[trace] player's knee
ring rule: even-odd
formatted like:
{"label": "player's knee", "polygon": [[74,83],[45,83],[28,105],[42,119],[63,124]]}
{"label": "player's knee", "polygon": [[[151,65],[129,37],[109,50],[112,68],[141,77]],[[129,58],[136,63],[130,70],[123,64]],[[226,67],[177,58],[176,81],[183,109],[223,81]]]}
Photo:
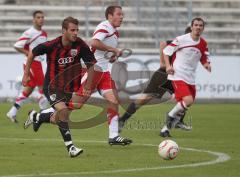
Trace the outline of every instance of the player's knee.
{"label": "player's knee", "polygon": [[68,108],[64,108],[58,111],[57,112],[57,116],[56,114],[57,120],[59,120],[64,121],[69,120],[69,116],[70,112]]}
{"label": "player's knee", "polygon": [[57,112],[55,112],[51,115],[50,120],[50,121],[52,124],[56,124],[57,122],[56,118]]}
{"label": "player's knee", "polygon": [[188,108],[189,107],[194,103],[194,100],[192,96],[189,96],[184,99],[184,102]]}
{"label": "player's knee", "polygon": [[118,99],[116,98],[110,98],[112,99],[108,99],[109,104],[113,106],[116,105],[114,106],[118,106],[120,103]]}

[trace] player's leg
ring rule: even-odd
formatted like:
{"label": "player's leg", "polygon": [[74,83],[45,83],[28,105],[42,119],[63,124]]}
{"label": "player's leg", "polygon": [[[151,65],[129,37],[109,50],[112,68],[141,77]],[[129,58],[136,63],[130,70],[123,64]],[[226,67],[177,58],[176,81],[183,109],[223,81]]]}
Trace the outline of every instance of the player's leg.
{"label": "player's leg", "polygon": [[126,111],[119,119],[119,130],[121,131],[124,126],[125,122],[142,106],[146,104],[153,98],[161,98],[165,92],[165,89],[160,88],[161,85],[165,84],[166,80],[167,82],[167,77],[166,73],[163,69],[159,68],[158,70],[154,72],[148,83],[146,88],[144,89],[143,93],[136,101],[131,103],[128,107]]}
{"label": "player's leg", "polygon": [[[173,118],[177,120],[178,123],[180,120],[179,114],[185,113],[191,105],[193,103],[193,99],[192,95],[187,95],[189,96],[184,96],[182,99],[177,102],[177,103],[173,108],[168,114],[168,118],[169,117]],[[169,127],[172,128],[176,125],[173,125],[174,121],[173,122],[169,122]]]}
{"label": "player's leg", "polygon": [[43,93],[43,87],[41,86],[38,87],[38,91],[37,100],[39,105],[40,111],[44,110],[48,108],[48,101],[44,94]]}
{"label": "player's leg", "polygon": [[[189,131],[193,128],[192,127],[184,123],[183,119],[188,109],[191,105],[193,102],[191,101],[193,100],[192,96],[185,96],[182,101],[177,103],[175,107],[167,114],[167,125],[169,129],[174,128],[179,128],[183,130]],[[188,102],[192,102],[191,104],[183,104],[186,103],[190,103]]]}
{"label": "player's leg", "polygon": [[38,93],[37,98],[40,110],[46,109],[48,106],[48,101],[46,97],[44,96],[43,92],[44,76],[43,70],[41,62],[37,61],[34,61],[31,66],[32,79],[34,82],[37,87],[38,85]]}
{"label": "player's leg", "polygon": [[181,117],[179,117],[179,114],[184,113],[186,112],[189,107],[193,104],[195,96],[196,91],[195,90],[195,86],[193,86],[189,85],[182,81],[173,81],[173,85],[175,93],[175,97],[177,101],[177,103],[169,113],[167,113],[166,120],[166,124],[162,129],[160,133],[160,136],[165,137],[170,136],[169,132],[171,128],[175,127],[180,121]]}
{"label": "player's leg", "polygon": [[189,125],[184,122],[184,119],[187,112],[186,110],[183,111],[178,113],[177,118],[178,116],[179,122],[177,122],[174,128],[183,130],[188,131],[192,130],[192,125],[191,124]]}
{"label": "player's leg", "polygon": [[44,123],[49,123],[51,122],[50,119],[52,116],[54,119],[55,115],[54,112],[56,112],[55,109],[54,105],[58,103],[59,102],[69,101],[70,97],[71,99],[71,94],[65,94],[60,91],[53,91],[44,89],[44,94],[52,107],[49,108],[44,110],[39,113],[37,111],[33,110],[29,111],[27,120],[25,121],[24,126],[25,129],[29,127],[32,123],[33,125],[33,129],[36,133],[39,130],[40,126]]}
{"label": "player's leg", "polygon": [[68,122],[69,122],[69,117],[71,112],[66,105],[65,102],[60,102],[54,105],[56,111],[54,120],[52,116],[51,122],[56,123],[58,126],[60,132],[64,141],[64,143],[69,153],[70,157],[75,157],[79,155],[79,154],[83,152],[83,150],[78,148],[74,146],[71,135]]}
{"label": "player's leg", "polygon": [[138,99],[131,103],[130,103],[125,112],[120,118],[119,116],[119,132],[121,132],[127,120],[142,106],[148,103],[153,97],[151,94],[145,94],[143,93]]}
{"label": "player's leg", "polygon": [[[183,111],[178,113],[179,122],[175,125],[175,128],[179,128],[183,130],[189,131],[193,128],[192,127],[191,125],[186,125],[188,124],[184,123],[184,118],[186,114],[186,111],[187,109]],[[189,91],[190,89],[190,93],[192,97],[192,99],[191,97],[189,101],[188,98],[183,98],[183,99],[186,103],[188,106],[189,108],[192,105],[195,99],[196,91],[195,85],[188,85]]]}
{"label": "player's leg", "polygon": [[88,74],[85,69],[82,71],[82,75],[81,84],[78,90],[72,94],[72,97],[68,104],[70,110],[71,109],[80,109],[84,104],[90,97],[91,95],[96,89],[99,83],[100,81],[101,83],[101,79],[103,76],[103,72],[97,71],[95,71],[92,79],[91,88],[91,93],[89,95],[85,95],[84,92],[84,87],[86,86],[87,82]]}
{"label": "player's leg", "polygon": [[[85,102],[89,99],[91,94],[89,95],[84,95],[83,93],[83,89],[84,85],[83,83],[80,87],[80,89],[76,92],[72,94],[72,97],[68,104],[69,109],[73,110],[74,109],[81,109]],[[91,89],[94,90],[94,88]]]}
{"label": "player's leg", "polygon": [[[180,128],[180,129],[188,131],[192,129],[192,127],[184,123],[184,118],[186,114],[186,111],[181,111],[183,112],[179,112],[178,115],[177,115],[180,120],[175,126],[175,128]],[[164,82],[166,83],[162,85],[161,88],[166,89],[167,92],[172,95],[172,99],[175,98],[174,91],[174,89],[172,85],[172,81],[168,80],[166,81],[168,82]],[[166,125],[165,126],[166,128]]]}
{"label": "player's leg", "polygon": [[32,92],[34,88],[27,86],[28,87],[24,87],[23,91],[19,94],[10,110],[8,111],[7,116],[11,121],[16,122],[17,122],[16,118],[18,110],[19,110],[24,103],[28,98],[29,96]]}
{"label": "player's leg", "polygon": [[[195,98],[196,92],[195,86],[194,85],[190,85],[183,82],[180,82],[180,85],[178,82],[177,85],[180,89],[179,90],[186,90],[184,91],[180,91],[182,92],[182,96],[177,96],[179,97],[178,102],[176,105],[168,114],[170,117],[175,117],[176,122],[177,122],[174,126],[174,127],[178,127],[184,129],[184,127],[188,129],[188,128],[184,126],[183,119],[188,109],[193,103]],[[179,93],[178,95],[180,95]]]}
{"label": "player's leg", "polygon": [[28,120],[25,123],[31,119],[33,124],[33,130],[36,132],[42,124],[43,123],[48,123],[57,124],[59,128],[61,134],[63,138],[65,145],[66,146],[69,153],[70,157],[75,157],[79,155],[79,154],[83,152],[83,150],[75,147],[73,144],[71,136],[71,134],[68,123],[69,119],[70,111],[65,103],[65,102],[60,101],[60,103],[59,100],[53,105],[54,109],[50,108],[41,112],[42,113],[38,113],[35,111],[30,111]]}
{"label": "player's leg", "polygon": [[51,107],[52,108],[50,108],[43,110],[39,113],[37,111],[33,110],[29,111],[27,120],[24,123],[24,127],[25,129],[29,127],[32,123],[33,125],[33,129],[36,133],[39,130],[40,126],[44,123],[50,123],[50,120],[52,116],[56,116],[53,114],[55,113],[55,109]]}
{"label": "player's leg", "polygon": [[130,144],[133,142],[130,139],[119,136],[118,125],[119,114],[118,113],[118,106],[119,104],[117,95],[117,91],[114,89],[104,90],[103,96],[108,102],[107,114],[109,129],[109,144],[112,145],[125,145]]}

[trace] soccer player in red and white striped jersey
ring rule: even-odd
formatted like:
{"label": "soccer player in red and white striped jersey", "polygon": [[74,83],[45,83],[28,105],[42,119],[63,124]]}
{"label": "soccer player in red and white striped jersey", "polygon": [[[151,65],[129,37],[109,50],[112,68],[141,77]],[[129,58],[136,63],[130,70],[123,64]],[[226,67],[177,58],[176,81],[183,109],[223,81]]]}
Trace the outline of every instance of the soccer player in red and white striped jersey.
{"label": "soccer player in red and white striped jersey", "polygon": [[[185,113],[188,109],[193,103],[195,99],[196,92],[195,83],[196,71],[199,61],[207,71],[211,72],[211,67],[210,62],[208,57],[209,55],[207,43],[201,36],[202,32],[203,32],[205,23],[202,18],[194,18],[191,23],[191,33],[176,37],[176,39],[163,50],[166,67],[166,71],[168,75],[168,79],[171,80],[174,88],[175,97],[177,102],[176,106],[167,114],[167,126],[164,126],[161,132],[163,136],[170,136],[169,131],[175,124],[179,122],[178,115],[180,113]],[[172,63],[169,62],[169,56],[173,56]]]}
{"label": "soccer player in red and white striped jersey", "polygon": [[[121,55],[121,51],[117,48],[118,44],[119,32],[118,34],[117,28],[120,27],[123,20],[123,14],[121,6],[107,6],[105,13],[106,20],[101,22],[96,28],[91,41],[91,47],[97,61],[96,66],[93,85],[92,86],[92,90],[98,90],[101,95],[108,101],[107,116],[109,128],[109,145],[124,145],[131,144],[133,141],[127,138],[124,138],[119,135],[118,124],[119,115],[118,106],[119,102],[115,84],[111,77],[110,70],[108,66],[109,62],[113,62]],[[113,56],[110,60],[104,56],[108,52],[114,53],[114,58]],[[79,90],[78,94],[81,95],[82,87]]]}
{"label": "soccer player in red and white striped jersey", "polygon": [[[14,122],[17,122],[16,117],[18,111],[22,105],[29,96],[33,91],[36,86],[39,90],[38,99],[39,106],[41,110],[47,108],[47,101],[44,95],[43,94],[43,84],[44,76],[41,61],[45,60],[45,55],[41,55],[43,56],[38,56],[34,58],[34,61],[31,67],[31,79],[20,94],[16,99],[14,104],[8,113],[7,112],[7,117]],[[23,33],[16,43],[14,44],[14,48],[19,52],[27,56],[32,49],[38,45],[47,41],[47,34],[43,29],[42,31],[42,27],[44,23],[44,13],[41,11],[35,11],[33,14],[33,26],[28,29],[25,31]],[[25,63],[24,66],[22,67],[25,67]]]}

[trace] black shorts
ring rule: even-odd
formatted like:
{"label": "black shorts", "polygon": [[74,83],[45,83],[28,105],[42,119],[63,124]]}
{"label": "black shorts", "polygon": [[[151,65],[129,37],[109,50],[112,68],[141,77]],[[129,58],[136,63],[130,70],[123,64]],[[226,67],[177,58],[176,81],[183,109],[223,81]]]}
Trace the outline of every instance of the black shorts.
{"label": "black shorts", "polygon": [[63,91],[59,90],[45,89],[43,89],[44,94],[48,100],[50,104],[50,106],[54,107],[54,105],[60,102],[65,102],[67,106],[67,104],[68,104],[72,97],[72,93],[67,93]]}
{"label": "black shorts", "polygon": [[167,75],[165,69],[159,68],[152,76],[146,88],[143,93],[153,94],[155,97],[160,98],[164,95],[165,92],[170,92],[168,93],[172,94],[174,93],[174,89],[173,89],[171,81],[167,79]]}

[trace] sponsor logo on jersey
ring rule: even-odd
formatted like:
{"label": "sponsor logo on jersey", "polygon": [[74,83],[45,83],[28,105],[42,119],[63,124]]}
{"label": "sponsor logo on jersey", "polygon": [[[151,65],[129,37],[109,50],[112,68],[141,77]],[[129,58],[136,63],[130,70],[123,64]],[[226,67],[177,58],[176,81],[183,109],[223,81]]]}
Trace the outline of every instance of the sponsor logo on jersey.
{"label": "sponsor logo on jersey", "polygon": [[67,57],[65,58],[60,58],[58,61],[59,64],[62,65],[63,65],[74,62],[74,58],[72,57]]}

